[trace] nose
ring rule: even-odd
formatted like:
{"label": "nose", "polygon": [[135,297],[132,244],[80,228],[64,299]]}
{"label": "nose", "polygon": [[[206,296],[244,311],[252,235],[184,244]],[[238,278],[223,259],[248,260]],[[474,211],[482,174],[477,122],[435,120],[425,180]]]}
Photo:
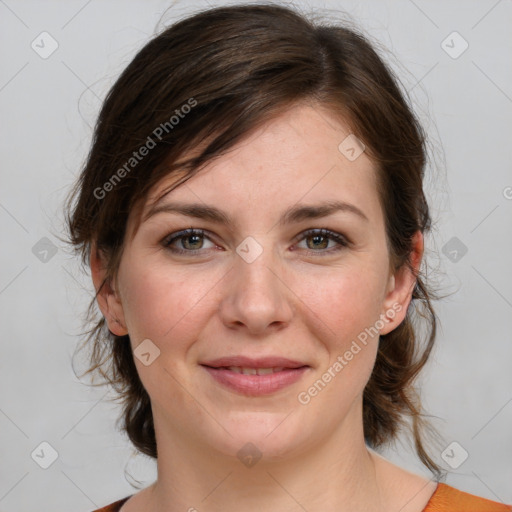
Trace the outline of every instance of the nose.
{"label": "nose", "polygon": [[256,335],[263,335],[283,328],[289,324],[293,315],[293,293],[287,284],[285,276],[277,255],[273,254],[271,249],[264,248],[262,253],[253,261],[249,262],[237,255],[234,261],[234,266],[228,274],[220,306],[220,314],[222,321],[227,328],[245,330],[247,334]]}

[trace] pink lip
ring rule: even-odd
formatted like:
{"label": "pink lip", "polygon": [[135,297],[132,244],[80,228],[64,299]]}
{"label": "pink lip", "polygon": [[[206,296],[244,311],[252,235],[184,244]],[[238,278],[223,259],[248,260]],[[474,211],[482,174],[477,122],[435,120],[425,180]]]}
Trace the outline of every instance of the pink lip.
{"label": "pink lip", "polygon": [[[269,357],[251,358],[244,356],[230,356],[208,361],[201,364],[216,381],[234,391],[249,396],[257,396],[273,393],[298,381],[309,368],[309,366],[301,362],[281,357]],[[273,374],[259,375],[246,375],[232,371],[227,367],[260,368],[282,368],[284,369]]]}
{"label": "pink lip", "polygon": [[244,356],[232,356],[230,357],[226,357],[201,363],[202,365],[216,368],[233,366],[237,367],[254,368],[273,368],[280,367],[293,369],[307,366],[305,363],[296,361],[281,357],[271,357],[251,358]]}
{"label": "pink lip", "polygon": [[[309,368],[308,366],[303,366],[299,368],[286,368],[281,371],[272,374],[260,375],[247,375],[234,372],[224,367],[220,367],[216,368],[208,366],[202,365],[205,369],[216,381],[232,390],[247,396],[259,396],[273,393],[298,381]],[[279,365],[256,366],[262,368],[267,368]],[[235,363],[228,366],[240,366]]]}

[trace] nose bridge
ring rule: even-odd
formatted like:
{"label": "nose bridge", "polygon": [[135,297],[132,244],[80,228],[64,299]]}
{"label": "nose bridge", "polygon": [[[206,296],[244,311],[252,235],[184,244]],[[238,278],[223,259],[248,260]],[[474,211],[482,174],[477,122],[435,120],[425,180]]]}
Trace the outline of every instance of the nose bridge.
{"label": "nose bridge", "polygon": [[289,322],[291,314],[290,298],[286,292],[287,288],[279,277],[282,267],[279,261],[279,257],[272,244],[272,236],[258,238],[248,237],[236,248],[237,256],[234,261],[234,266],[230,274],[229,292],[222,309],[225,322],[243,324],[251,331],[260,331],[273,324],[280,324]]}
{"label": "nose bridge", "polygon": [[278,262],[278,258],[273,246],[272,236],[258,236],[258,240],[250,235],[240,243],[236,250],[238,256],[235,260],[235,265],[234,272],[239,283],[242,287],[242,290],[246,289],[252,295],[257,294],[261,294],[269,299],[274,298],[274,293],[279,291],[275,288],[279,288],[275,274],[280,266]]}

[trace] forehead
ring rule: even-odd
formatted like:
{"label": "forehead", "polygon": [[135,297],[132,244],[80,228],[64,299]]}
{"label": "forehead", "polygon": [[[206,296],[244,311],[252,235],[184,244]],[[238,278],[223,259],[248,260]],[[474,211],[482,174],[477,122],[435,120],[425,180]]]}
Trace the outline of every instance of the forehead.
{"label": "forehead", "polygon": [[164,178],[154,186],[147,198],[142,217],[157,203],[174,200],[213,204],[232,211],[239,219],[259,217],[271,217],[295,203],[315,203],[338,200],[350,202],[364,210],[368,217],[377,216],[381,214],[376,182],[376,171],[372,162],[364,152],[357,156],[361,150],[347,123],[314,104],[307,103],[295,106],[267,122],[223,155],[213,161],[187,181],[164,195],[165,191],[177,179],[171,175]]}

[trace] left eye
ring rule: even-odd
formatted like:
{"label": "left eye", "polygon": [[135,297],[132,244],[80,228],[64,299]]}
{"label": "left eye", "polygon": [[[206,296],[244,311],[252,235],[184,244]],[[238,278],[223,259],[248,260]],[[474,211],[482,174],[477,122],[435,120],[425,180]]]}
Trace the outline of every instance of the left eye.
{"label": "left eye", "polygon": [[[311,229],[301,234],[296,240],[300,242],[306,241],[306,250],[315,253],[331,253],[342,249],[350,245],[349,241],[343,236],[335,232],[330,231],[326,229]],[[204,248],[204,240],[209,240],[212,246],[208,248],[213,248],[215,245],[206,234],[204,230],[191,228],[167,236],[161,243],[164,247],[177,254],[194,254]],[[334,247],[328,248],[330,242],[335,241]],[[181,246],[176,248],[176,242]]]}
{"label": "left eye", "polygon": [[[331,253],[331,252],[340,250],[349,245],[349,241],[343,236],[335,232],[330,231],[326,229],[314,229],[304,232],[299,240],[306,242],[307,249],[311,252]],[[336,242],[337,246],[336,245],[329,250],[325,251],[321,249],[326,249],[330,241]],[[308,241],[312,241],[311,245]]]}

